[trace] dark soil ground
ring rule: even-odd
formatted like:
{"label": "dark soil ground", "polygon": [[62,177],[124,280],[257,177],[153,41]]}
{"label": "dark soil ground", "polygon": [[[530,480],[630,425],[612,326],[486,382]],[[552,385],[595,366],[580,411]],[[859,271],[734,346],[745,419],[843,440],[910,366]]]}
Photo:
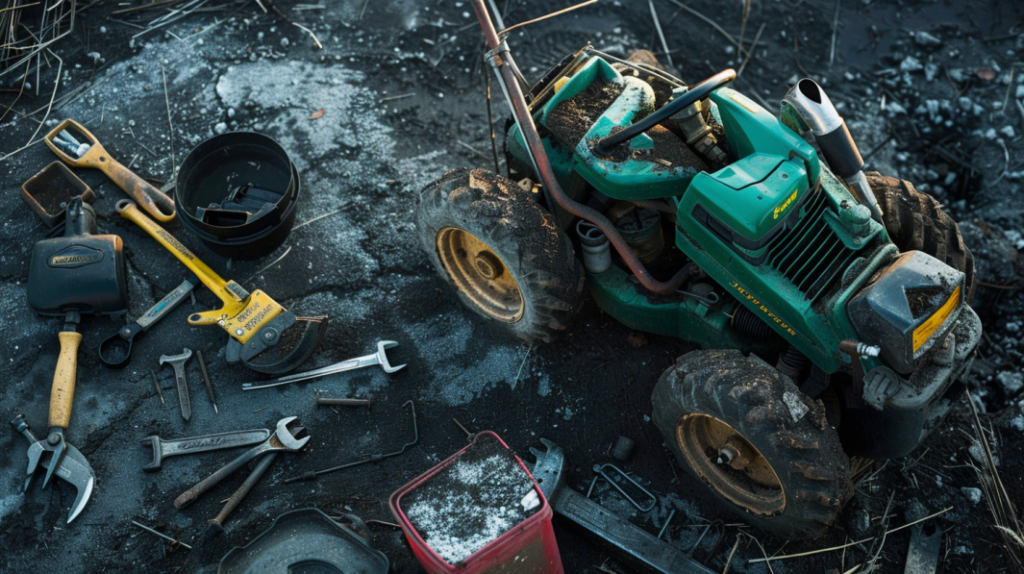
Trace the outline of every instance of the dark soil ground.
{"label": "dark soil ground", "polygon": [[[17,197],[20,184],[55,158],[36,138],[68,116],[84,123],[115,157],[143,176],[167,182],[190,148],[217,132],[246,129],[272,135],[289,151],[303,181],[295,228],[284,246],[260,261],[232,261],[212,254],[176,222],[167,228],[223,276],[264,291],[298,313],[331,315],[327,338],[309,368],[372,352],[379,339],[397,340],[392,362],[409,366],[392,376],[375,369],[245,394],[240,383],[260,377],[224,362],[224,334],[216,327],[188,327],[185,317],[217,303],[205,288],[137,342],[132,362],[124,371],[105,370],[96,359],[96,345],[119,326],[107,319],[87,318],[80,329],[84,336],[69,441],[80,449],[97,473],[96,490],[82,515],[69,526],[65,519],[74,494],[66,484],[21,493],[27,442],[12,433],[0,433],[0,572],[213,572],[226,551],[254,539],[281,513],[304,506],[391,522],[386,500],[396,489],[466,444],[454,417],[473,431],[493,429],[522,457],[545,436],[566,448],[571,460],[570,486],[585,491],[593,464],[610,461],[608,449],[620,433],[637,441],[635,452],[622,466],[661,498],[655,511],[640,514],[605,486],[596,488],[599,501],[654,533],[677,510],[665,537],[720,572],[741,527],[675,467],[650,419],[650,391],[663,371],[692,346],[681,341],[631,332],[587,303],[579,319],[556,342],[528,349],[462,307],[418,249],[413,217],[417,190],[452,167],[491,167],[481,36],[468,2],[451,0],[299,3],[286,0],[221,4],[145,34],[110,13],[144,2],[82,2],[73,33],[53,46],[39,72],[1,76],[0,195],[0,294],[7,303],[0,312],[0,415],[25,413],[37,434],[43,434],[61,321],[34,317],[25,305],[29,251],[47,231]],[[983,281],[974,302],[987,330],[969,383],[996,445],[1006,489],[1018,506],[1024,499],[1024,423],[1021,368],[1024,337],[1021,179],[1024,175],[1024,3],[1010,1],[754,0],[742,37],[760,40],[748,59],[721,32],[667,0],[655,0],[674,67],[690,83],[730,66],[743,70],[734,86],[775,112],[788,86],[804,75],[820,81],[847,120],[871,169],[906,178],[937,197],[961,225]],[[836,527],[820,540],[788,543],[753,531],[738,544],[729,572],[769,572],[759,556],[802,553],[880,534],[882,528],[951,507],[934,522],[944,530],[938,572],[1013,572],[971,469],[973,434],[963,402],[911,457],[892,461],[862,480]],[[131,525],[133,519],[193,544],[247,472],[234,476],[182,512],[172,507],[174,497],[239,454],[229,450],[168,459],[157,474],[140,471],[151,455],[138,441],[151,433],[170,438],[266,426],[296,414],[313,438],[303,453],[281,455],[217,537],[189,553]],[[639,47],[661,52],[647,3],[608,1],[522,29],[508,40],[524,73],[531,79],[588,42],[622,58]],[[112,208],[125,195],[96,171],[75,170],[96,191],[100,230],[122,236],[129,259],[130,318],[136,317],[181,281],[185,268]],[[182,346],[205,352],[220,414],[214,414],[194,360],[189,366],[193,420],[182,422],[171,370],[158,368],[159,355],[180,353]],[[567,572],[626,572],[613,559],[556,520],[556,533]],[[846,572],[871,558],[868,544],[771,563],[775,573]],[[416,400],[421,441],[400,456],[305,482],[283,484],[287,476],[398,449],[409,438],[406,400]],[[400,532],[375,523],[370,531],[397,573],[420,571]],[[699,0],[688,3],[735,38],[742,36],[743,3]],[[888,535],[875,564],[879,572],[903,572],[910,532]],[[498,0],[507,24],[528,20],[570,3]],[[373,410],[315,408],[314,391],[334,396],[374,396]],[[156,371],[168,405],[163,407],[148,375]],[[500,131],[508,111],[496,100],[495,127]],[[292,21],[314,31],[322,49]]]}

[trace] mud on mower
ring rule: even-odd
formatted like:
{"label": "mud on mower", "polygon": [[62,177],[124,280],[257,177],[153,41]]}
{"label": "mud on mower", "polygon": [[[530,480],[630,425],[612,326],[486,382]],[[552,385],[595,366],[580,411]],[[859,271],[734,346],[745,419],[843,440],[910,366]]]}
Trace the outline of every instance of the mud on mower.
{"label": "mud on mower", "polygon": [[[481,0],[473,1],[491,51],[486,55],[514,112],[505,139],[509,178],[481,170],[455,169],[422,190],[417,216],[423,250],[467,306],[530,344],[551,341],[581,307],[584,284],[602,310],[630,328],[690,340],[705,349],[684,355],[662,375],[652,391],[653,419],[681,466],[723,503],[756,527],[786,538],[809,538],[824,532],[853,493],[851,468],[910,453],[963,393],[959,377],[968,370],[981,334],[980,322],[970,306],[975,265],[956,224],[933,199],[904,181],[861,171],[864,164],[847,127],[819,85],[804,78],[785,95],[779,118],[729,86],[736,74],[729,69],[691,86],[670,74],[646,51],[623,60],[588,47],[566,58],[527,89],[503,39],[497,35]],[[801,136],[811,131],[817,149]]]}

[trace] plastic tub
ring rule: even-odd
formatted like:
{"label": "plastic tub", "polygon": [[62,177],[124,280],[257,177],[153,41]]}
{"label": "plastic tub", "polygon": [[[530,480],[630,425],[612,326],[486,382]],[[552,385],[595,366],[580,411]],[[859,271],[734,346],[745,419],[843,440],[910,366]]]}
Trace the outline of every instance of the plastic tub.
{"label": "plastic tub", "polygon": [[300,187],[299,175],[284,149],[272,139],[261,134],[249,132],[233,132],[216,136],[201,143],[192,150],[182,164],[176,181],[175,199],[183,225],[215,253],[231,258],[250,259],[267,255],[283,243],[293,226]]}
{"label": "plastic tub", "polygon": [[[415,514],[413,500],[449,476],[459,472],[466,474],[458,468],[452,468],[457,462],[464,461],[485,449],[495,449],[495,443],[507,452],[508,446],[492,431],[477,434],[472,443],[393,493],[389,500],[390,508],[404,531],[414,554],[426,572],[433,574],[564,574],[551,522],[552,510],[533,478],[520,459],[508,451],[508,455],[515,460],[514,468],[524,473],[524,481],[530,485],[529,492],[522,500],[532,500],[535,492],[537,504],[530,509],[527,517],[464,558],[449,563],[435,548],[430,546],[408,514]],[[440,504],[450,502],[442,499],[428,498],[421,501],[425,503],[435,500]],[[493,482],[493,476],[483,476],[480,482]]]}

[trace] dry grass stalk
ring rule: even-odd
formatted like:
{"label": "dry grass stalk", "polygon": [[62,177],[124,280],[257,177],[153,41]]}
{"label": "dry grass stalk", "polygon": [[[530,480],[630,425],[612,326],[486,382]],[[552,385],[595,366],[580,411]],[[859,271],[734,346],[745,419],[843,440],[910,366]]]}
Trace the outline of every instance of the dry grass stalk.
{"label": "dry grass stalk", "polygon": [[1024,533],[1015,508],[1004,486],[995,463],[989,441],[986,436],[986,431],[981,422],[971,394],[967,390],[967,396],[971,411],[976,443],[981,447],[984,456],[981,466],[971,463],[978,476],[981,490],[993,517],[994,525],[1004,543],[1005,556],[1024,572]]}

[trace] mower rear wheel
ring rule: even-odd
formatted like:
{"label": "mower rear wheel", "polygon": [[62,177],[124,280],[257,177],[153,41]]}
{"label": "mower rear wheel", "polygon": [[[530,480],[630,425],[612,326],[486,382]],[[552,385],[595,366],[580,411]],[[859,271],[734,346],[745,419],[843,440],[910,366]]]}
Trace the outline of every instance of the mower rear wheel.
{"label": "mower rear wheel", "polygon": [[723,504],[758,528],[790,540],[821,536],[853,493],[849,476],[849,460],[843,452],[835,429],[828,425],[823,404],[804,395],[787,376],[755,356],[746,357],[739,350],[706,350],[687,353],[662,375],[652,395],[653,419],[680,465],[697,480],[707,486]]}
{"label": "mower rear wheel", "polygon": [[555,223],[553,216],[537,204],[512,181],[484,170],[456,169],[421,190],[417,216],[417,225],[421,245],[439,274],[454,287],[465,305],[484,317],[493,320],[527,343],[550,342],[557,331],[563,330],[582,305],[584,275],[569,238]]}
{"label": "mower rear wheel", "polygon": [[865,176],[876,197],[883,212],[883,222],[892,241],[901,252],[915,250],[928,254],[965,274],[966,302],[970,303],[974,292],[974,259],[969,249],[965,246],[957,222],[940,208],[940,204],[930,195],[920,192],[909,182],[891,177],[883,176],[876,172],[866,172]]}

